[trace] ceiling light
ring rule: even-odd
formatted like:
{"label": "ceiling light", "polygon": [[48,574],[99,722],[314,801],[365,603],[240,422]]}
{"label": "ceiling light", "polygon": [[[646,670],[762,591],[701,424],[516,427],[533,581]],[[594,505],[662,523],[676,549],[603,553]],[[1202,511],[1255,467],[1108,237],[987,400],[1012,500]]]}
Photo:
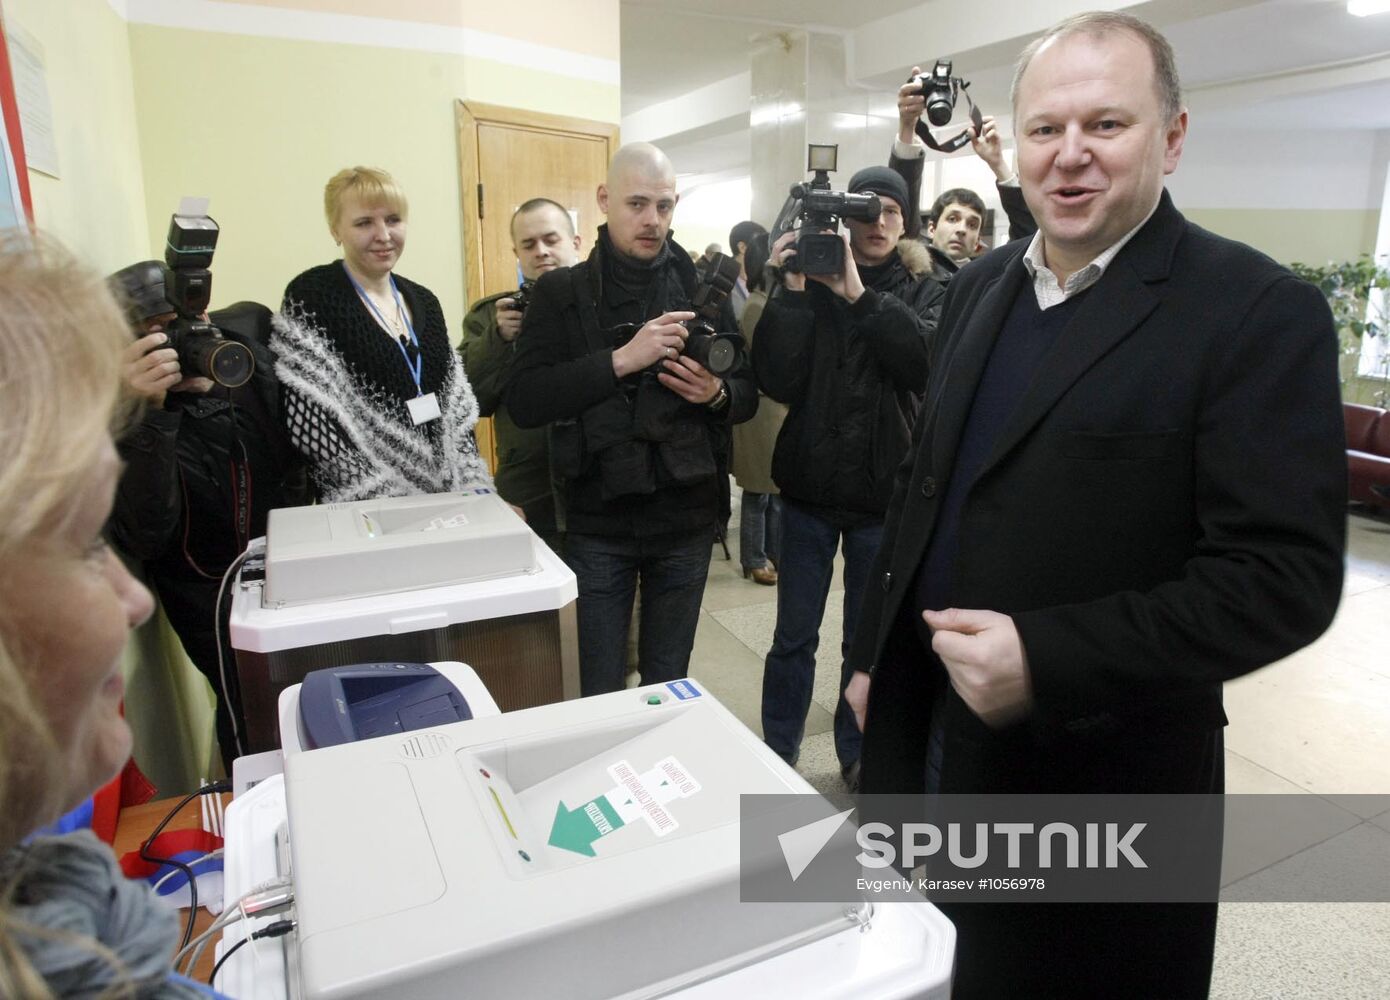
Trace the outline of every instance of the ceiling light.
{"label": "ceiling light", "polygon": [[1347,0],[1347,10],[1349,14],[1362,17],[1390,12],[1390,0]]}

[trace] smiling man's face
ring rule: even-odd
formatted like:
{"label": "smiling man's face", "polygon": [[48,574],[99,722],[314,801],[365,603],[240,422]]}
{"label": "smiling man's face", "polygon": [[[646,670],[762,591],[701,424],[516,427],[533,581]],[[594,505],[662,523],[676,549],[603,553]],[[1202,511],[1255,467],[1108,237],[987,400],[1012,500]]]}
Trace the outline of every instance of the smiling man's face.
{"label": "smiling man's face", "polygon": [[1153,58],[1144,42],[1128,32],[1118,31],[1099,36],[1080,32],[1055,38],[1036,54],[1020,79],[1016,110],[1019,175],[1025,198],[1042,232],[1047,262],[1052,271],[1068,274],[1080,269],[1134,228],[1152,211],[1161,194],[1164,176],[1176,169],[1186,132],[1187,112],[1165,121],[1155,83]]}

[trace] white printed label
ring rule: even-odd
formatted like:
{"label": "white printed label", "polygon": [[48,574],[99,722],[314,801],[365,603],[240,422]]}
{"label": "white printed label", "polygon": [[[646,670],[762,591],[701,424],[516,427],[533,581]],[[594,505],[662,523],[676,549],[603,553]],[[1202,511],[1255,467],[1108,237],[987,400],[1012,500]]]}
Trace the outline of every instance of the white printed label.
{"label": "white printed label", "polygon": [[686,798],[700,791],[702,786],[672,757],[667,757],[657,763],[653,769],[639,775],[626,760],[611,765],[607,770],[618,785],[606,793],[607,800],[626,824],[642,816],[657,836],[664,836],[679,826],[674,816],[665,808],[665,804],[680,798]]}

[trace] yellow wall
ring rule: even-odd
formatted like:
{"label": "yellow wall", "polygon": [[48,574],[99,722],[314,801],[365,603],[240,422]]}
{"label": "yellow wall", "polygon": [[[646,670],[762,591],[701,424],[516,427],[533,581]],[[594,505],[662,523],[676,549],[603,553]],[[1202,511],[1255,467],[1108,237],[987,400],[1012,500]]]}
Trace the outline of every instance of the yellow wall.
{"label": "yellow wall", "polygon": [[[209,195],[222,232],[214,267],[213,307],[249,297],[277,307],[286,282],[301,270],[337,256],[321,212],[323,182],[338,169],[358,162],[386,167],[398,177],[411,200],[410,236],[401,271],[437,293],[456,338],[464,307],[458,158],[453,102],[462,99],[614,122],[620,120],[619,86],[564,75],[574,61],[561,52],[544,53],[509,51],[509,45],[557,47],[616,66],[618,55],[618,0],[532,0],[525,18],[457,0],[235,0],[213,5],[194,0],[161,9],[186,18],[183,28],[126,22],[107,0],[2,0],[6,23],[24,29],[44,49],[61,178],[29,172],[37,223],[105,273],[142,258],[161,257],[169,216],[183,194]],[[165,794],[176,794],[212,771],[210,690],[176,651],[167,624],[157,619],[140,630],[127,651],[127,713],[137,734],[137,760]],[[287,8],[293,16],[367,16],[380,10],[412,24],[490,33],[487,59],[404,48],[305,40],[353,30],[341,22],[296,20],[299,37],[283,38]],[[252,16],[244,33],[199,30],[200,19],[229,12]]]}
{"label": "yellow wall", "polygon": [[106,273],[148,255],[146,211],[126,23],[102,0],[4,0],[3,7],[7,27],[19,26],[43,48],[52,109],[60,178],[29,171],[36,225],[60,239],[92,265]]}
{"label": "yellow wall", "polygon": [[1312,265],[1322,265],[1330,261],[1353,260],[1362,253],[1374,253],[1379,211],[1318,209],[1303,210],[1271,209],[1184,209],[1184,215],[1191,221],[1220,235],[1247,243],[1283,263],[1301,262]]}
{"label": "yellow wall", "polygon": [[[249,298],[277,307],[286,283],[300,271],[338,257],[322,213],[323,183],[340,168],[357,164],[384,167],[400,181],[410,201],[408,244],[398,271],[437,293],[455,339],[465,310],[455,100],[463,99],[615,122],[620,118],[619,87],[458,55],[343,44],[207,33],[135,24],[130,29],[141,150],[144,155],[149,245],[161,246],[171,214],[183,194],[207,194],[222,231],[214,267],[214,306]],[[173,66],[190,68],[175,86]]]}

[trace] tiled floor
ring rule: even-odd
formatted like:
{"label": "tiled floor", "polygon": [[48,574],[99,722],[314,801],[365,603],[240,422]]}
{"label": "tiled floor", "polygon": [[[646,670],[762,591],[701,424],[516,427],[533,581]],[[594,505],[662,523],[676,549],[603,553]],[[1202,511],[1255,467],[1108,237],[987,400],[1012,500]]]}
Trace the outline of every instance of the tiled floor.
{"label": "tiled floor", "polygon": [[[1330,630],[1306,650],[1227,685],[1225,701],[1230,723],[1225,735],[1228,792],[1296,792],[1326,797],[1330,815],[1325,823],[1283,830],[1270,839],[1271,863],[1312,878],[1342,838],[1390,835],[1390,817],[1376,817],[1376,825],[1359,825],[1356,800],[1336,800],[1338,793],[1390,793],[1390,518],[1353,513],[1349,516],[1348,567],[1341,608]],[[1261,998],[1382,998],[1390,996],[1390,903],[1337,903],[1303,904],[1246,902],[1222,904],[1212,997],[1245,1000]],[[729,562],[715,547],[690,670],[751,728],[758,732],[762,666],[775,622],[776,588],[760,586],[740,577],[737,548],[737,489]],[[838,680],[842,590],[837,572],[824,618],[815,692],[798,769],[820,790],[841,790],[830,730]]]}

